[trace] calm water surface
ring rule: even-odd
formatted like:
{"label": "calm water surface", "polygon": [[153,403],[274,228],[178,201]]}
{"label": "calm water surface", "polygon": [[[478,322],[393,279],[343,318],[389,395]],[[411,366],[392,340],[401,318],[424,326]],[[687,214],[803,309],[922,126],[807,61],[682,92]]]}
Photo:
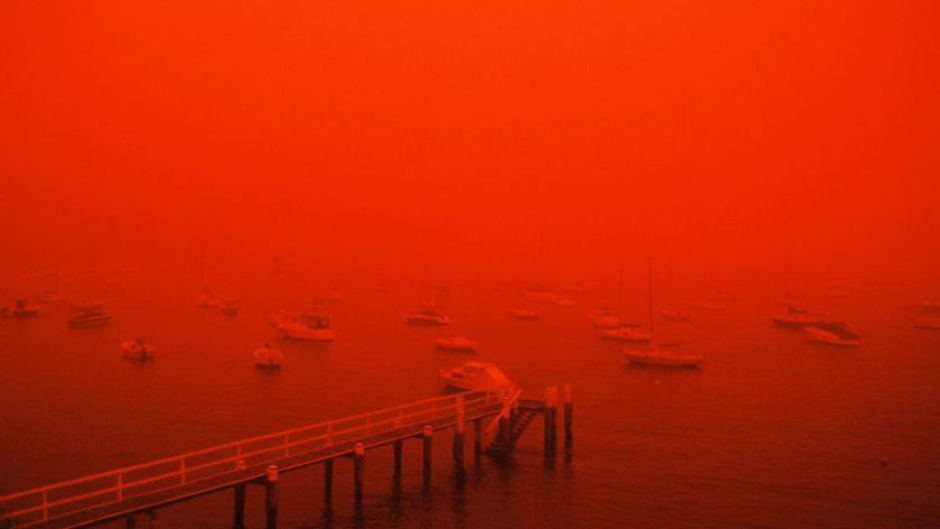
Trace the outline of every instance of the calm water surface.
{"label": "calm water surface", "polygon": [[[692,325],[658,323],[660,336],[682,339],[686,350],[707,355],[701,372],[666,372],[627,368],[619,362],[619,345],[599,340],[586,314],[593,305],[585,298],[580,309],[530,304],[544,315],[540,322],[508,320],[506,309],[526,305],[510,294],[495,289],[457,288],[450,306],[456,325],[444,331],[402,325],[401,316],[423,296],[413,292],[351,291],[329,308],[339,339],[329,345],[278,343],[287,356],[282,371],[268,374],[253,368],[249,353],[260,343],[274,337],[265,317],[270,304],[245,300],[237,319],[195,307],[192,296],[124,288],[109,298],[114,324],[101,329],[68,329],[66,306],[47,306],[39,320],[0,322],[0,491],[4,493],[251,436],[440,394],[435,370],[468,360],[470,356],[435,351],[432,340],[440,334],[465,334],[481,342],[480,360],[495,361],[533,397],[553,383],[572,382],[576,389],[576,447],[572,457],[543,458],[540,420],[533,423],[509,463],[470,459],[467,480],[457,480],[450,464],[450,432],[436,435],[433,491],[421,492],[419,442],[406,444],[405,482],[400,494],[392,490],[390,449],[371,450],[366,457],[366,498],[362,515],[354,515],[350,464],[339,461],[333,515],[323,512],[321,467],[283,475],[281,518],[283,527],[396,527],[407,528],[544,527],[940,527],[940,332],[916,331],[910,324],[920,300],[915,294],[875,303],[873,294],[861,292],[825,307],[865,335],[865,346],[855,350],[836,350],[808,344],[800,333],[771,328],[769,316],[780,309],[772,301],[742,300],[726,312],[696,313]],[[164,527],[230,527],[231,495],[219,494],[161,511]],[[141,335],[158,347],[157,360],[145,366],[122,360],[117,343]],[[262,525],[263,504],[260,489],[249,489],[249,516],[253,526]],[[641,304],[624,309],[641,321],[645,310]]]}

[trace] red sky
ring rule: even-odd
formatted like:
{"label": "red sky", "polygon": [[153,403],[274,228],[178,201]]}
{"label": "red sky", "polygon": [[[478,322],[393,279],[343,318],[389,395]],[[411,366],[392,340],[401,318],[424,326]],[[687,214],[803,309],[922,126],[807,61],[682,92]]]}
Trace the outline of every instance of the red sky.
{"label": "red sky", "polygon": [[384,268],[425,273],[502,273],[516,278],[522,266],[538,266],[547,275],[577,276],[635,256],[667,256],[691,271],[711,266],[763,274],[788,259],[812,273],[835,275],[876,270],[927,278],[940,266],[940,171],[940,2],[684,1],[601,2],[409,1],[36,1],[0,3],[0,207],[8,227],[0,232],[0,268],[191,260],[205,240],[214,259],[231,263],[264,262],[274,255],[331,271]]}

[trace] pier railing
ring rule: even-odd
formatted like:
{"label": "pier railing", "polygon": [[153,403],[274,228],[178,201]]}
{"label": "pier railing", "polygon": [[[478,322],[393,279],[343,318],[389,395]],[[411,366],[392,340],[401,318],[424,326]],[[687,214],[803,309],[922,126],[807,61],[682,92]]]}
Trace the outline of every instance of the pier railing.
{"label": "pier railing", "polygon": [[[505,398],[500,392],[475,391],[434,398],[223,444],[171,457],[36,488],[0,497],[0,515],[17,522],[17,527],[27,527],[69,514],[205,480],[270,462],[368,438],[380,434],[413,427],[418,431],[428,422],[502,402]],[[509,402],[515,402],[518,397],[516,393]]]}

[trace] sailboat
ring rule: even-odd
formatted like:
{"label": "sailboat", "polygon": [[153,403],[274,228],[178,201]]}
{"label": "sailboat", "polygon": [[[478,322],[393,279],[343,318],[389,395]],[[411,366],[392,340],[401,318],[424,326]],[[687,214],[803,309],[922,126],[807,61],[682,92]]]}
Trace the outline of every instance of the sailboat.
{"label": "sailboat", "polygon": [[[631,365],[670,368],[699,368],[703,359],[700,355],[680,354],[665,348],[668,344],[659,344],[653,343],[651,348],[647,350],[624,349],[622,353],[624,361]],[[649,337],[652,342],[654,324],[653,317],[652,263],[651,257],[649,260],[648,289]]]}

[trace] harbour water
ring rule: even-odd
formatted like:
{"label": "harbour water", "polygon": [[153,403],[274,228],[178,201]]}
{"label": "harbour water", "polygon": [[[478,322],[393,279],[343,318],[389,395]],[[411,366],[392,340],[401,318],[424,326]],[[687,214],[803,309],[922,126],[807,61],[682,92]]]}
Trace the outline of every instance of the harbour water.
{"label": "harbour water", "polygon": [[[321,467],[283,475],[281,518],[282,527],[390,527],[394,528],[547,527],[621,528],[750,527],[916,528],[940,526],[940,331],[915,330],[910,323],[921,301],[916,293],[878,287],[826,302],[826,308],[864,335],[863,347],[844,350],[809,344],[800,332],[773,328],[768,317],[783,309],[771,296],[743,297],[725,311],[695,312],[692,324],[657,323],[657,335],[681,340],[683,349],[706,356],[700,371],[665,371],[624,367],[619,356],[620,345],[599,339],[586,313],[596,305],[590,296],[579,297],[576,308],[524,302],[513,292],[493,286],[455,286],[448,311],[456,322],[450,329],[403,326],[401,316],[419,302],[422,291],[391,288],[388,293],[353,284],[328,309],[339,339],[329,344],[274,343],[286,354],[283,369],[272,373],[256,369],[249,358],[253,347],[276,337],[266,318],[272,304],[245,294],[237,318],[197,307],[190,289],[165,290],[128,284],[107,298],[114,323],[95,329],[68,329],[66,305],[46,305],[39,319],[0,321],[0,494],[238,439],[441,394],[436,371],[474,358],[496,363],[530,395],[538,396],[546,385],[571,381],[575,388],[575,449],[570,456],[543,457],[541,421],[533,423],[509,462],[470,458],[466,480],[457,479],[450,460],[450,432],[436,438],[432,490],[421,491],[419,442],[406,443],[404,484],[400,492],[392,488],[391,449],[370,450],[366,458],[365,502],[360,514],[353,509],[351,470],[342,460],[337,464],[333,513],[323,510]],[[221,528],[230,526],[231,494],[217,494],[161,511],[163,527]],[[118,342],[140,335],[158,348],[155,362],[143,364],[122,360]],[[432,340],[441,335],[467,335],[481,344],[475,356],[437,351]],[[261,489],[249,489],[248,518],[254,528],[263,522]],[[542,313],[540,322],[507,319],[507,309],[526,305]],[[623,309],[644,322],[645,299]],[[284,301],[286,307],[299,307],[303,299]]]}

